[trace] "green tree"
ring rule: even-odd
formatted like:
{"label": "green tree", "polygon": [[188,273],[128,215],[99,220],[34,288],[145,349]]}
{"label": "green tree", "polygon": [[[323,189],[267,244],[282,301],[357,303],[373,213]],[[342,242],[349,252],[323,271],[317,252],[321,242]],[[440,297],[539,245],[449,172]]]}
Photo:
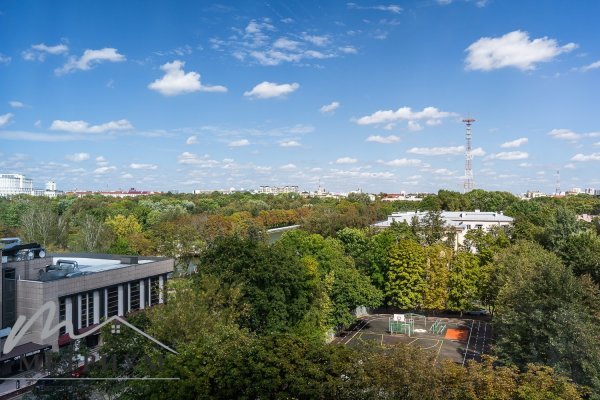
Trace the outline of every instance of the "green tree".
{"label": "green tree", "polygon": [[389,254],[389,269],[387,274],[386,291],[390,304],[403,309],[411,309],[420,307],[423,303],[423,296],[426,285],[424,276],[427,260],[424,248],[417,243],[411,240],[403,239],[393,246]]}
{"label": "green tree", "polygon": [[496,329],[498,334],[497,351],[501,360],[523,367],[529,363],[543,363],[569,375],[578,383],[592,387],[596,392],[600,394],[600,314],[598,310],[600,302],[598,288],[592,284],[591,280],[586,282],[576,278],[568,268],[563,266],[557,257],[538,246],[529,244],[519,244],[517,248],[507,250],[501,259],[506,265],[506,280],[499,293],[497,302]]}
{"label": "green tree", "polygon": [[453,253],[452,249],[446,246],[439,244],[435,244],[425,248],[427,262],[425,267],[424,278],[426,286],[423,297],[423,308],[433,310],[442,310],[446,309],[448,298],[448,293],[450,269]]}
{"label": "green tree", "polygon": [[449,281],[448,305],[448,309],[462,312],[472,306],[477,297],[480,280],[480,272],[479,263],[477,257],[470,252],[458,251],[455,255],[451,263]]}

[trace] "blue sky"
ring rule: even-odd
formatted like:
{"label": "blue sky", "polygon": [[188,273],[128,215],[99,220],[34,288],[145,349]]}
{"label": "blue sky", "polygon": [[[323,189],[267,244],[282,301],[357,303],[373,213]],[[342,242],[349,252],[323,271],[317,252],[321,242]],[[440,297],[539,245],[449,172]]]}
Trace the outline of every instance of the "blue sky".
{"label": "blue sky", "polygon": [[474,180],[477,188],[523,192],[529,189],[554,192],[556,169],[560,169],[562,188],[600,188],[600,119],[600,30],[597,25],[600,3],[593,1],[418,0],[393,2],[347,1],[198,2],[146,1],[14,1],[0,1],[0,173],[26,173],[39,187],[52,178],[61,189],[108,189],[181,190],[235,188],[255,189],[260,185],[295,185],[314,191],[319,181],[330,191],[348,191],[359,187],[369,192],[432,191],[442,188],[461,191],[464,172],[464,117],[473,116]]}

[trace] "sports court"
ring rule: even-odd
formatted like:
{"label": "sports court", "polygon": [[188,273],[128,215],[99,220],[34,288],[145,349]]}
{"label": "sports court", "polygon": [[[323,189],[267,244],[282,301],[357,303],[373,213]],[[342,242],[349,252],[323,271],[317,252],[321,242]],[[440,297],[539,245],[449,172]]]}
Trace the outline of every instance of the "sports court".
{"label": "sports court", "polygon": [[376,314],[363,317],[347,330],[342,332],[332,342],[352,346],[367,341],[373,341],[381,345],[391,345],[402,343],[418,346],[425,350],[436,352],[436,362],[440,362],[446,358],[462,364],[469,360],[481,361],[481,355],[488,353],[493,337],[492,324],[482,320],[459,318],[430,317],[409,313],[407,314]]}

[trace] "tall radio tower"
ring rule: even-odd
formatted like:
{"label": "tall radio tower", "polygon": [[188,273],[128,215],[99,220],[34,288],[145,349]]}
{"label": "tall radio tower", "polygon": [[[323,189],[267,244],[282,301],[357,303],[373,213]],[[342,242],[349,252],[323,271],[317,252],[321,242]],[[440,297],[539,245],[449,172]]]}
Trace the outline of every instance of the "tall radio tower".
{"label": "tall radio tower", "polygon": [[559,196],[561,195],[560,180],[560,170],[556,170],[556,181],[555,196]]}
{"label": "tall radio tower", "polygon": [[472,134],[471,127],[473,122],[476,120],[471,118],[467,118],[462,120],[466,125],[466,140],[465,163],[464,191],[465,193],[468,192],[474,188],[473,176],[472,163],[473,158],[471,145],[472,139]]}

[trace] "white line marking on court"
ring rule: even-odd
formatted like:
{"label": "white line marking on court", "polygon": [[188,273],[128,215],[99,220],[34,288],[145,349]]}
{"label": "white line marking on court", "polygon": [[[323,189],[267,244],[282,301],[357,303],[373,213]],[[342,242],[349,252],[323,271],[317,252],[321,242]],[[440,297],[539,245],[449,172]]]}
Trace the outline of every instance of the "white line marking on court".
{"label": "white line marking on court", "polygon": [[467,354],[471,336],[473,330],[474,320],[471,320],[471,327],[469,331],[469,335],[468,339],[467,346],[465,349],[465,352],[462,364],[464,366],[466,359]]}
{"label": "white line marking on court", "polygon": [[363,324],[357,332],[348,339],[345,343],[346,344],[348,344],[368,323],[370,321],[366,320],[363,320]]}
{"label": "white line marking on court", "polygon": [[[426,348],[421,348],[424,350],[428,350],[434,348],[439,344],[440,340],[438,339],[435,344],[431,346]],[[431,339],[429,340],[433,340],[435,339]]]}
{"label": "white line marking on court", "polygon": [[408,345],[410,345],[414,343],[415,341],[419,340],[419,338],[415,338],[415,339],[408,343]]}
{"label": "white line marking on court", "polygon": [[434,366],[436,363],[438,358],[444,343],[444,341],[442,338],[440,341],[440,345],[436,354],[436,356],[434,360]]}

